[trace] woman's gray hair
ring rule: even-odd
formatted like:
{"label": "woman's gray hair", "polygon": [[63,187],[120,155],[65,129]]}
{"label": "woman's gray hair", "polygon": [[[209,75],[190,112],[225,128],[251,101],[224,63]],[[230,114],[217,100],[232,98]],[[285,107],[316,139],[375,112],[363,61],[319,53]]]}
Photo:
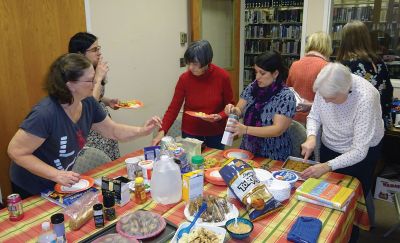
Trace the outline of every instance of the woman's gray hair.
{"label": "woman's gray hair", "polygon": [[338,94],[347,94],[350,90],[352,83],[352,79],[350,70],[345,66],[339,63],[328,63],[320,72],[317,77],[314,83],[313,88],[314,92],[319,92],[322,97],[329,98],[335,97]]}

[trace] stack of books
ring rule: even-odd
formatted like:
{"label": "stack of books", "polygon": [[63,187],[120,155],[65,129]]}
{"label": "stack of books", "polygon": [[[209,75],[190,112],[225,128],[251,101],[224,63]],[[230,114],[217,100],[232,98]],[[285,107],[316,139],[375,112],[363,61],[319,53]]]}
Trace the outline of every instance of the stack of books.
{"label": "stack of books", "polygon": [[307,202],[331,208],[342,211],[346,210],[349,203],[354,194],[354,190],[346,187],[331,183],[325,181],[321,179],[309,178],[296,190],[296,195],[298,200]]}

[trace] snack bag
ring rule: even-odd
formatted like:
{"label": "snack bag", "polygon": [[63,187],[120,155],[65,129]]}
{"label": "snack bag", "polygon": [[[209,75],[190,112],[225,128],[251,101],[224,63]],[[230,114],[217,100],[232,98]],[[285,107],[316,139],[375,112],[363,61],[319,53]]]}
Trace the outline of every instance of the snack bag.
{"label": "snack bag", "polygon": [[232,158],[225,162],[219,172],[224,181],[239,200],[247,207],[250,220],[253,221],[260,219],[280,208],[282,205],[279,201],[275,200],[272,195],[267,189],[264,183],[261,183],[258,179],[252,167],[242,160]]}

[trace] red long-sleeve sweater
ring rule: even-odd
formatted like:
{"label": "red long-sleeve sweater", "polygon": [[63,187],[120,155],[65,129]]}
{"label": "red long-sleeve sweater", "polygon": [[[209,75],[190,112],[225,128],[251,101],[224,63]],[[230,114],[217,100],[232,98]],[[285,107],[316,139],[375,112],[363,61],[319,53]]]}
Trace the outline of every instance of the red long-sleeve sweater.
{"label": "red long-sleeve sweater", "polygon": [[[182,74],[179,79],[176,86],[173,98],[163,118],[162,130],[164,130],[166,134],[175,120],[180,110],[183,103],[184,103],[182,123],[182,131],[189,134],[199,136],[210,136],[221,135],[224,131],[227,115],[223,112],[226,105],[233,102],[233,94],[230,79],[228,73],[223,69],[213,64],[210,64],[208,69],[202,76],[194,76],[189,70]],[[208,122],[198,118],[187,115],[185,111],[203,112],[207,114],[219,114],[223,119],[216,122]]]}

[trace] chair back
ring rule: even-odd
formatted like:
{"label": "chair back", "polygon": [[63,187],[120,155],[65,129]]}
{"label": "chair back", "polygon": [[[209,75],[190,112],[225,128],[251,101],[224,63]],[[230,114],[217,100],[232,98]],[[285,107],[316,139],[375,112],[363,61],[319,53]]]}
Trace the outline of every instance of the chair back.
{"label": "chair back", "polygon": [[182,121],[180,117],[178,117],[174,122],[170,128],[167,134],[165,135],[170,136],[174,138],[183,136],[182,135],[181,127],[182,125]]}
{"label": "chair back", "polygon": [[74,165],[73,166],[72,171],[82,174],[103,164],[107,162],[112,161],[111,160],[108,155],[104,153],[104,152],[98,149],[90,147],[84,147],[82,151],[79,153]]}
{"label": "chair back", "polygon": [[302,157],[301,152],[301,144],[304,143],[307,137],[306,128],[300,123],[294,120],[293,119],[288,131],[292,144],[292,151],[291,156],[298,157]]}

